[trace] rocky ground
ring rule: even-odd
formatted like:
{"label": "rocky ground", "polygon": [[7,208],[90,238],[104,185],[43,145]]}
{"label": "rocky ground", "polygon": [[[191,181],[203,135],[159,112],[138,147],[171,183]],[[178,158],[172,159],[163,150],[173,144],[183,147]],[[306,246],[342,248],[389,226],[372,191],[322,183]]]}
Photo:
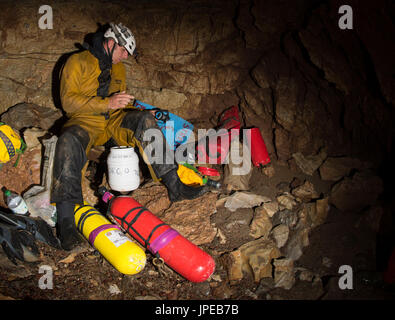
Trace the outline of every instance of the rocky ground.
{"label": "rocky ground", "polygon": [[[368,214],[343,213],[331,204],[325,218],[315,226],[299,223],[307,218],[305,206],[317,201],[310,199],[306,202],[299,202],[301,198],[294,196],[298,187],[306,185],[305,181],[310,181],[317,197],[323,198],[331,191],[331,183],[322,181],[317,172],[310,176],[297,169],[293,170],[288,166],[274,161],[266,170],[254,168],[249,193],[233,192],[232,196],[245,194],[258,196],[248,202],[229,202],[230,198],[226,191],[208,193],[202,198],[170,205],[164,186],[148,182],[139,189],[133,192],[133,196],[190,240],[212,255],[216,262],[216,270],[208,280],[202,283],[191,283],[167,267],[158,268],[152,262],[152,255],[147,253],[148,260],[145,269],[137,275],[132,276],[120,274],[92,247],[87,243],[71,252],[61,251],[40,243],[40,262],[12,264],[1,251],[0,256],[0,294],[2,299],[79,299],[188,300],[229,299],[233,300],[344,299],[391,299],[395,298],[393,288],[383,285],[378,276],[376,262],[376,233],[372,220],[366,219]],[[353,269],[353,290],[340,290],[338,283],[341,275],[338,271],[341,265],[350,265]],[[53,269],[53,288],[45,290],[39,289],[39,281],[43,274],[38,271],[45,264]],[[278,195],[286,195],[288,202]],[[234,209],[234,205],[246,207]]]}

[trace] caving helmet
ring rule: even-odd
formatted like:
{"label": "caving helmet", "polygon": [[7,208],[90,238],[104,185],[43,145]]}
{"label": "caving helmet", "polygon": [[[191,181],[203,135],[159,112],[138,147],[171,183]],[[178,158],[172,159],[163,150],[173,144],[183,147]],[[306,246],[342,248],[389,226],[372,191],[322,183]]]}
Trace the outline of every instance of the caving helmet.
{"label": "caving helmet", "polygon": [[121,46],[125,47],[129,54],[133,55],[134,52],[136,47],[136,42],[134,37],[132,33],[129,28],[128,28],[121,23],[118,24],[110,23],[110,28],[105,32],[104,36],[105,40],[107,38],[113,38],[116,43]]}

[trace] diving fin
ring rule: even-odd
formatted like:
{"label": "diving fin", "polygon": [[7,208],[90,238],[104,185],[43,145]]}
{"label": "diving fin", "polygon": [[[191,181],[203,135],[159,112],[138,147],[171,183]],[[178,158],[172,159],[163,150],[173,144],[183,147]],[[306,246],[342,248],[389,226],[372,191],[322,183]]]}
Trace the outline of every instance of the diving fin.
{"label": "diving fin", "polygon": [[23,261],[31,262],[35,262],[39,260],[39,251],[34,238],[31,234],[24,230],[22,230],[16,226],[0,223],[0,242],[3,249],[10,261],[16,265],[17,265],[16,259]]}
{"label": "diving fin", "polygon": [[31,233],[34,237],[36,239],[47,244],[56,248],[60,248],[59,240],[55,237],[50,226],[42,219],[39,217],[34,218],[13,214],[11,214],[0,211],[0,220],[13,225],[14,226],[19,229],[21,229]]}

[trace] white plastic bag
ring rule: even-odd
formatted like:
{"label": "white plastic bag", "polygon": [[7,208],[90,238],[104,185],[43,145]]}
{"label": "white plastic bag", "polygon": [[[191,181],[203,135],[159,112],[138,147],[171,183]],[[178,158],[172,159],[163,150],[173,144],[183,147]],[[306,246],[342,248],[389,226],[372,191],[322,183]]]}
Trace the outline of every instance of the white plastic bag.
{"label": "white plastic bag", "polygon": [[52,178],[53,164],[56,145],[58,139],[55,135],[50,138],[42,141],[44,146],[43,169],[41,185],[39,186],[34,186],[24,193],[23,197],[27,204],[31,217],[40,217],[48,223],[52,227],[54,227],[56,223],[56,207],[50,204],[50,195],[52,182]]}

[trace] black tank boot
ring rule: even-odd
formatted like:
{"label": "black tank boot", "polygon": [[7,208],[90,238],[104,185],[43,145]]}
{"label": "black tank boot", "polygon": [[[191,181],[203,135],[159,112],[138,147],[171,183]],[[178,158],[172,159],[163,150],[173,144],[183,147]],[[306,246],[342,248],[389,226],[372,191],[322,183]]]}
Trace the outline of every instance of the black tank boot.
{"label": "black tank boot", "polygon": [[168,190],[169,198],[172,202],[180,201],[186,199],[194,199],[201,196],[210,189],[206,186],[194,187],[184,184],[180,179],[177,173],[177,169],[173,169],[162,177],[162,183],[166,186]]}
{"label": "black tank boot", "polygon": [[82,204],[83,200],[81,184],[81,172],[87,160],[85,152],[90,139],[88,133],[79,126],[75,125],[65,129],[65,130],[59,138],[56,145],[53,169],[53,178],[51,194],[51,203],[69,202],[75,204],[77,203]]}
{"label": "black tank boot", "polygon": [[62,248],[67,251],[71,250],[81,244],[83,241],[82,235],[78,231],[75,224],[74,211],[75,204],[68,202],[61,202],[56,205],[57,211],[57,219],[56,232],[61,244]]}

